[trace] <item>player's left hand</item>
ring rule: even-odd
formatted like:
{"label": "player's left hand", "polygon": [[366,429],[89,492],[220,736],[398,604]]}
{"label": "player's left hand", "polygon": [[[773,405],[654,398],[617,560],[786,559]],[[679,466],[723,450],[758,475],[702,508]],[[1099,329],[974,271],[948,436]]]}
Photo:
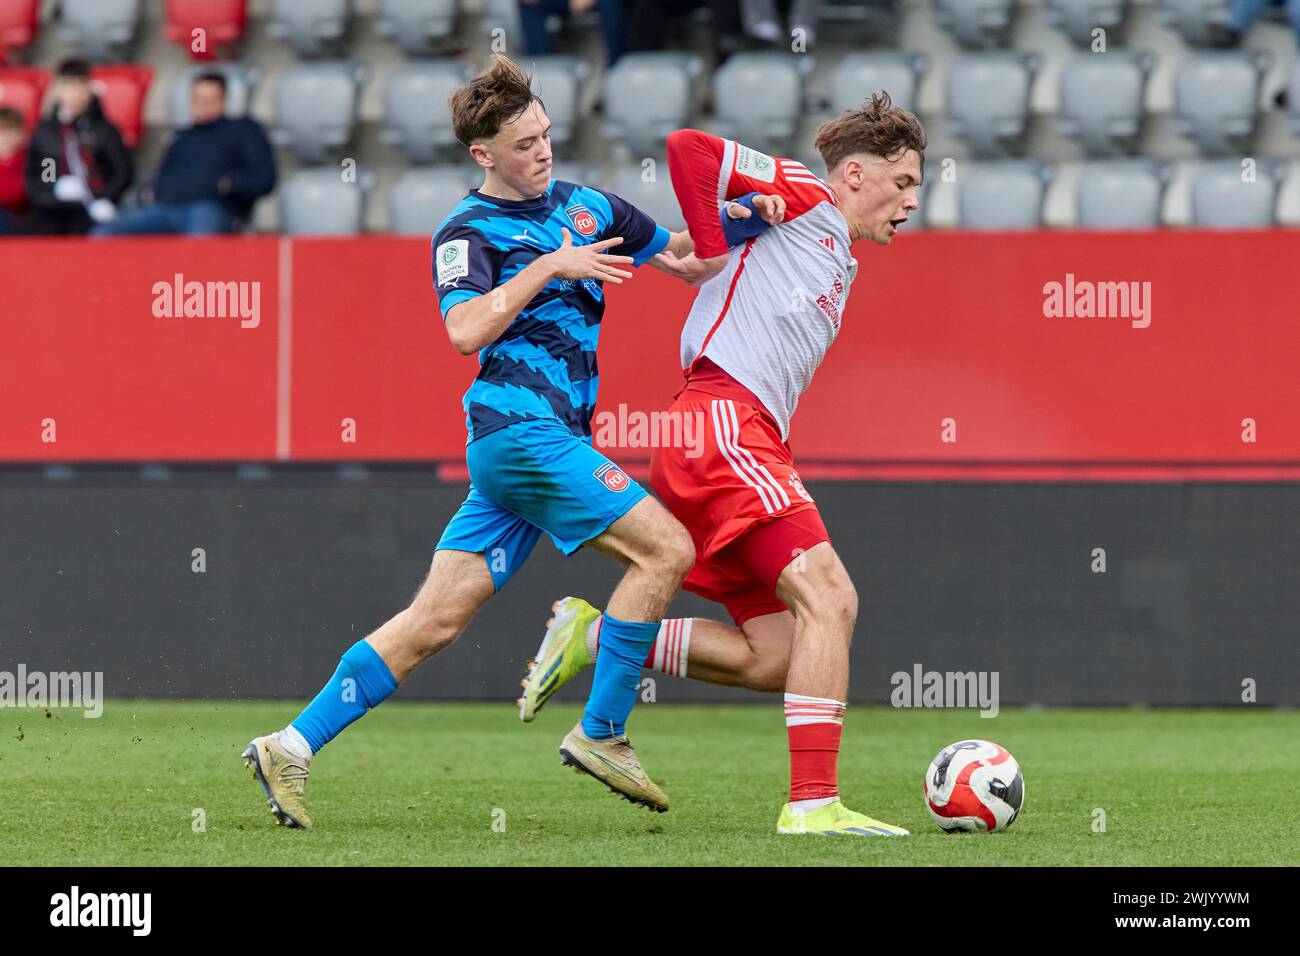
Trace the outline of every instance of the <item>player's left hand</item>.
{"label": "player's left hand", "polygon": [[[771,225],[782,223],[786,209],[786,204],[784,198],[776,194],[770,195],[756,195],[752,201],[755,209],[763,220]],[[748,207],[736,202],[731,202],[726,207],[728,218],[737,219],[749,218],[752,214]]]}
{"label": "player's left hand", "polygon": [[701,285],[722,270],[728,260],[728,256],[724,255],[704,260],[698,259],[693,253],[681,258],[670,252],[662,252],[655,256],[653,263],[659,269],[684,281],[693,286]]}

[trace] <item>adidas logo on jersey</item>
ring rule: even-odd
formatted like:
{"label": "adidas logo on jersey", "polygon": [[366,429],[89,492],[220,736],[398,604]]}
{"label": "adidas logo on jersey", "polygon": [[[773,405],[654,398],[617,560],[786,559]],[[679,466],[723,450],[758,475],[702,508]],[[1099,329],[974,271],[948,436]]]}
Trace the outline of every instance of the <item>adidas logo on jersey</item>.
{"label": "adidas logo on jersey", "polygon": [[833,237],[828,236],[820,239],[819,242],[830,250],[835,251],[835,243]]}

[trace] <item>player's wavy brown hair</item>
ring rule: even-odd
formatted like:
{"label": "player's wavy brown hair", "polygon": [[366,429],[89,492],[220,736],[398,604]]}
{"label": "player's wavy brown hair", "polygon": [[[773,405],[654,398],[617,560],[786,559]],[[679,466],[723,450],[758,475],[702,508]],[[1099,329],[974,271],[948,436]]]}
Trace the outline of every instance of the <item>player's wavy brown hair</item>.
{"label": "player's wavy brown hair", "polygon": [[492,58],[487,68],[466,83],[456,88],[448,98],[454,133],[459,142],[468,147],[473,143],[494,137],[502,125],[510,122],[522,114],[535,101],[543,106],[541,99],[531,91],[531,77],[508,57],[496,53]]}
{"label": "player's wavy brown hair", "polygon": [[923,160],[927,143],[924,129],[915,115],[891,103],[889,93],[882,91],[873,94],[861,108],[847,111],[822,125],[816,134],[815,145],[830,173],[846,157],[855,153],[867,153],[895,161],[910,149],[916,150]]}

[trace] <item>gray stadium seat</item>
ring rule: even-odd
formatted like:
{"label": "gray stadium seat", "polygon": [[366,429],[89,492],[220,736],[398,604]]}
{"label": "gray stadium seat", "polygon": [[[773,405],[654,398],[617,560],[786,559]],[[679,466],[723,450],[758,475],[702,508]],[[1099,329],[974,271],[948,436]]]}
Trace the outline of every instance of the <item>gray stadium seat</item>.
{"label": "gray stadium seat", "polygon": [[590,61],[581,56],[555,55],[520,60],[521,65],[533,73],[532,89],[544,102],[547,115],[551,122],[551,142],[554,149],[563,149],[570,141],[581,118],[581,94],[592,70]]}
{"label": "gray stadium seat", "polygon": [[921,77],[928,64],[928,58],[925,54],[905,51],[850,52],[838,62],[830,78],[830,110],[837,115],[849,110],[860,108],[873,92],[888,91],[892,104],[915,113],[917,91]]}
{"label": "gray stadium seat", "polygon": [[633,53],[625,54],[605,77],[605,135],[613,141],[624,144],[637,156],[657,155],[663,152],[667,135],[674,130],[691,125],[692,94],[704,72],[704,62],[696,55],[671,52]]}
{"label": "gray stadium seat", "polygon": [[1106,157],[1132,153],[1136,149],[1144,115],[1143,106],[1145,86],[1155,58],[1148,52],[1113,51],[1104,55],[1082,54],[1069,62],[1060,76],[1058,120],[1062,133],[1079,141],[1086,155]]}
{"label": "gray stadium seat", "polygon": [[976,157],[990,157],[1021,153],[1028,124],[1031,86],[1040,61],[1036,54],[1003,53],[970,54],[954,62],[947,75],[946,106],[948,119],[957,135],[966,141]]}
{"label": "gray stadium seat", "polygon": [[1075,224],[1077,228],[1114,230],[1157,228],[1161,223],[1161,211],[1165,189],[1170,177],[1166,163],[1136,159],[1092,162],[1083,166],[1079,173],[1075,195]]}
{"label": "gray stadium seat", "polygon": [[298,171],[291,175],[278,192],[280,203],[281,232],[292,235],[355,235],[362,231],[368,194],[374,188],[375,174],[367,170],[359,171],[356,182],[344,182],[338,169],[309,169]]}
{"label": "gray stadium seat", "polygon": [[1237,161],[1225,161],[1204,165],[1193,178],[1191,193],[1191,217],[1193,226],[1216,228],[1266,228],[1275,224],[1275,210],[1279,184],[1279,168],[1270,163],[1260,162],[1255,165],[1253,182],[1243,181],[1243,165]]}
{"label": "gray stadium seat", "polygon": [[482,177],[476,165],[460,164],[406,170],[389,193],[390,230],[395,233],[409,235],[432,235],[449,213],[467,194],[469,189],[481,185]]}
{"label": "gray stadium seat", "polygon": [[1043,204],[1051,173],[1050,167],[1031,161],[1006,161],[965,165],[958,173],[958,228],[977,230],[1025,230],[1041,228],[1043,221]]}
{"label": "gray stadium seat", "polygon": [[1174,102],[1172,112],[1174,127],[1180,134],[1193,140],[1204,155],[1225,156],[1245,152],[1258,122],[1260,81],[1272,58],[1266,50],[1206,52],[1190,54],[1179,63],[1174,80]]}
{"label": "gray stadium seat", "polygon": [[288,43],[298,56],[306,58],[339,56],[352,14],[352,0],[272,0],[271,15],[266,27],[267,34]]}
{"label": "gray stadium seat", "polygon": [[436,54],[438,42],[451,34],[455,28],[459,9],[459,0],[381,0],[375,22],[376,33],[394,42],[409,56],[421,57]]}
{"label": "gray stadium seat", "polygon": [[96,61],[113,60],[123,56],[135,40],[140,17],[140,0],[63,0],[61,8],[61,31],[64,38],[83,56]]}
{"label": "gray stadium seat", "polygon": [[1048,21],[1067,36],[1079,48],[1091,48],[1094,40],[1093,31],[1099,27],[1105,30],[1107,52],[1120,46],[1120,34],[1129,12],[1131,0],[1047,0]]}
{"label": "gray stadium seat", "polygon": [[1205,46],[1211,43],[1210,24],[1226,25],[1231,7],[1231,0],[1157,0],[1160,14],[1166,25],[1178,32],[1188,44],[1195,46]]}
{"label": "gray stadium seat", "polygon": [[304,163],[322,163],[336,155],[350,142],[355,125],[361,88],[369,74],[368,68],[360,64],[341,62],[300,64],[282,73],[273,92],[275,123],[271,135],[275,144],[291,147]]}
{"label": "gray stadium seat", "polygon": [[1300,135],[1300,60],[1298,60],[1290,73],[1286,87],[1287,97],[1287,115],[1289,128],[1294,135]]}
{"label": "gray stadium seat", "polygon": [[[724,137],[736,139],[753,148],[768,152],[782,153],[793,135],[804,106],[804,72],[803,55],[769,52],[733,54],[714,74],[715,132]],[[756,91],[761,91],[761,97],[755,98]]]}
{"label": "gray stadium seat", "polygon": [[214,72],[221,73],[227,81],[226,100],[226,116],[233,118],[242,117],[247,113],[254,94],[261,81],[262,75],[258,68],[241,63],[224,62],[220,63],[207,63],[186,67],[177,72],[168,92],[168,123],[175,128],[191,125],[190,96],[193,79],[197,75]]}
{"label": "gray stadium seat", "polygon": [[552,165],[552,179],[575,183],[598,188],[605,188],[604,171],[598,166],[590,163],[574,162],[557,162]]}
{"label": "gray stadium seat", "polygon": [[935,19],[939,26],[965,49],[999,49],[1008,47],[1016,9],[1015,0],[933,0]]}
{"label": "gray stadium seat", "polygon": [[615,164],[607,178],[608,190],[626,200],[649,215],[660,225],[671,230],[680,230],[686,226],[670,178],[666,159],[661,157],[656,160],[654,181],[643,182],[642,162]]}
{"label": "gray stadium seat", "polygon": [[457,145],[446,103],[450,93],[469,78],[470,70],[466,65],[453,61],[423,61],[396,66],[386,77],[383,90],[383,120],[379,135],[382,142],[401,148],[411,163],[429,163]]}
{"label": "gray stadium seat", "polygon": [[[518,0],[484,0],[481,29],[489,38],[493,38],[493,31],[500,31],[502,37],[517,45],[522,34],[518,10]],[[521,51],[511,46],[509,52],[514,55]]]}

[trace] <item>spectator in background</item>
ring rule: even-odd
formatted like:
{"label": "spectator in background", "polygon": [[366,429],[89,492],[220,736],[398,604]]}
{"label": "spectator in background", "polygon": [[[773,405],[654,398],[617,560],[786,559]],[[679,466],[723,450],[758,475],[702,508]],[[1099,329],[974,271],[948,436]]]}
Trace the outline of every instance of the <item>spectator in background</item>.
{"label": "spectator in background", "polygon": [[1242,36],[1250,27],[1266,7],[1274,6],[1279,7],[1284,6],[1293,29],[1300,35],[1300,0],[1231,0],[1227,25],[1214,22],[1207,24],[1208,39],[1211,45],[1222,48],[1235,47],[1240,43]]}
{"label": "spectator in background", "polygon": [[94,223],[110,221],[116,214],[116,205],[133,178],[133,161],[115,126],[105,118],[91,87],[89,63],[71,58],[59,66],[54,87],[55,106],[50,115],[35,128],[28,151],[24,178],[30,210],[24,230],[36,234],[85,234]]}
{"label": "spectator in background", "polygon": [[0,107],[0,235],[13,233],[26,204],[26,192],[23,180],[25,160],[25,133],[23,116],[15,109],[8,107]]}
{"label": "spectator in background", "polygon": [[710,32],[713,57],[716,65],[721,65],[733,53],[746,48],[739,0],[628,0],[628,49],[636,51],[660,51],[668,48],[668,31],[670,20],[685,18],[701,8],[709,8],[713,14]]}
{"label": "spectator in background", "polygon": [[219,72],[197,75],[191,89],[191,126],[178,131],[165,153],[156,180],[141,190],[141,204],[120,214],[115,220],[94,228],[94,235],[161,234],[207,235],[230,232],[250,215],[255,201],[273,190],[277,178],[273,149],[262,127],[253,118],[226,118],[226,80]]}
{"label": "spectator in background", "polygon": [[624,21],[623,0],[518,0],[519,15],[524,36],[526,52],[531,56],[549,55],[552,51],[551,39],[547,27],[548,18],[555,15],[567,16],[585,13],[594,9],[599,13],[607,51],[608,64],[613,66],[625,51],[627,34]]}
{"label": "spectator in background", "polygon": [[[821,0],[741,0],[742,16],[746,32],[759,39],[789,49],[794,39],[794,31],[801,30],[806,50],[812,48],[817,24],[821,11]],[[782,15],[788,13],[788,30],[782,27]]]}

